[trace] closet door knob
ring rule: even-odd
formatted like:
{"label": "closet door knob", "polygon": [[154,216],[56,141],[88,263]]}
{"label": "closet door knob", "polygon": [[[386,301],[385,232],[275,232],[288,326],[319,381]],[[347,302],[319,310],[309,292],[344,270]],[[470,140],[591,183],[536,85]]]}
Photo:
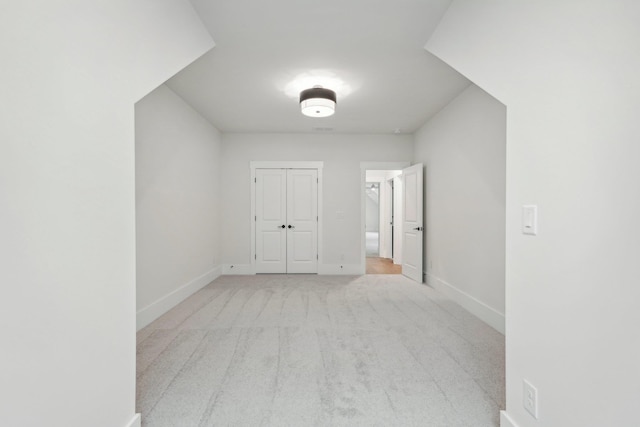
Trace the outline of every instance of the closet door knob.
{"label": "closet door knob", "polygon": [[284,224],[282,225],[278,228],[283,228],[284,230],[285,226]]}
{"label": "closet door knob", "polygon": [[288,228],[291,229],[295,228],[296,227],[292,225],[288,225]]}

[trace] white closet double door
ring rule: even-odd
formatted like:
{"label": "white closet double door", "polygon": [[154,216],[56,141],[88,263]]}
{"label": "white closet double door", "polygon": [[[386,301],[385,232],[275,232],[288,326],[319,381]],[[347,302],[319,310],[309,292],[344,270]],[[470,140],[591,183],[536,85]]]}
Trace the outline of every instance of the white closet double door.
{"label": "white closet double door", "polygon": [[256,169],[255,179],[256,191],[256,212],[255,261],[256,273],[317,273],[318,265],[318,247],[317,243],[318,221],[318,171],[314,169]]}

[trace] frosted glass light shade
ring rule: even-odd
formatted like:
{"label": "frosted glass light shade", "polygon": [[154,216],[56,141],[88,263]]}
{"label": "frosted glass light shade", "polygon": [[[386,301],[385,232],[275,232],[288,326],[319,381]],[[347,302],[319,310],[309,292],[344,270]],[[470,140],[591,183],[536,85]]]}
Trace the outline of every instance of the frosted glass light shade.
{"label": "frosted glass light shade", "polygon": [[301,112],[305,115],[311,117],[327,117],[333,115],[335,111],[336,101],[336,95],[334,91],[320,87],[316,87],[305,90],[300,93],[300,100]]}
{"label": "frosted glass light shade", "polygon": [[313,98],[308,100],[301,102],[301,112],[305,115],[311,117],[327,117],[333,115],[335,111],[335,104],[333,101],[320,98]]}

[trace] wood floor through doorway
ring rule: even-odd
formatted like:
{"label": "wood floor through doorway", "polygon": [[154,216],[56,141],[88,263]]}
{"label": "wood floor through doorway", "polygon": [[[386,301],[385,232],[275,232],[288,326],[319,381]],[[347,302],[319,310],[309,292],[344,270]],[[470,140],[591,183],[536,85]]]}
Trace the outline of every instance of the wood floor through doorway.
{"label": "wood floor through doorway", "polygon": [[366,257],[366,274],[402,274],[401,265],[394,264],[392,260],[388,258],[374,257]]}

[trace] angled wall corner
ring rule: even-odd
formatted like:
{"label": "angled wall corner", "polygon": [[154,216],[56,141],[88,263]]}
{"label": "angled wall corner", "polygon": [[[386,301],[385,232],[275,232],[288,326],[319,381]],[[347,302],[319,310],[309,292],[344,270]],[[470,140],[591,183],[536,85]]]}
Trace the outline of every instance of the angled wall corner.
{"label": "angled wall corner", "polygon": [[[481,88],[504,104],[508,94],[506,87],[510,81],[498,77],[502,77],[504,73],[495,73],[495,63],[485,60],[487,45],[492,46],[499,50],[500,43],[493,44],[492,37],[502,37],[499,32],[487,36],[487,44],[483,45],[473,38],[472,34],[484,31],[484,24],[486,17],[492,17],[499,14],[497,3],[484,1],[472,2],[462,2],[454,1],[449,8],[425,45],[424,49],[439,58]],[[501,65],[507,68],[512,65],[509,61]]]}
{"label": "angled wall corner", "polygon": [[208,51],[215,47],[215,43],[208,31],[193,7],[188,0],[147,0],[135,2],[136,11],[141,17],[134,22],[129,21],[138,36],[136,41],[137,47],[135,54],[131,59],[135,73],[132,83],[133,99],[136,102]]}

